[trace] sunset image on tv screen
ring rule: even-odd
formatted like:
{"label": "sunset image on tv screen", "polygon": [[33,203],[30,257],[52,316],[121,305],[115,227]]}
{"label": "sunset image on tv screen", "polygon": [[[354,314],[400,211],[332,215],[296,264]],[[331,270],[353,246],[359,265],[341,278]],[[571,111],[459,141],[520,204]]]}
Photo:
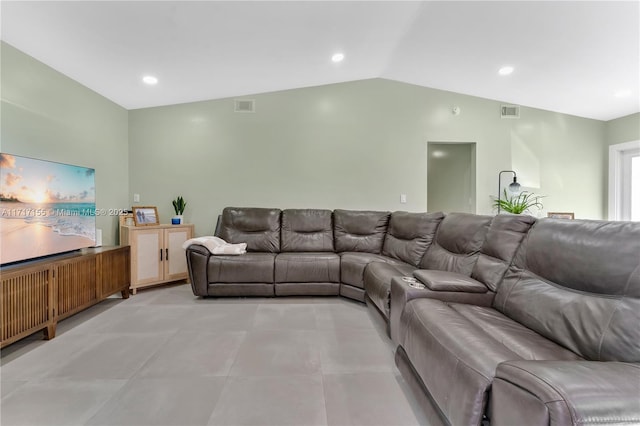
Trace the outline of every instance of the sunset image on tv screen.
{"label": "sunset image on tv screen", "polygon": [[47,255],[70,251],[95,245],[95,169],[0,153],[0,234],[1,240],[0,263],[5,264]]}

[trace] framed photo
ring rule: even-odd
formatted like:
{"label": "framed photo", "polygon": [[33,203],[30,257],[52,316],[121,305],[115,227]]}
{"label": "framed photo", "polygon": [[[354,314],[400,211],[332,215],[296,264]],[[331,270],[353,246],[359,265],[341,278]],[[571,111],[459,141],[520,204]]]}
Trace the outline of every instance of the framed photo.
{"label": "framed photo", "polygon": [[574,213],[572,212],[548,212],[548,218],[565,219],[574,219]]}
{"label": "framed photo", "polygon": [[133,211],[133,218],[136,226],[148,226],[159,225],[159,220],[156,206],[143,206],[139,207],[137,206],[132,207]]}

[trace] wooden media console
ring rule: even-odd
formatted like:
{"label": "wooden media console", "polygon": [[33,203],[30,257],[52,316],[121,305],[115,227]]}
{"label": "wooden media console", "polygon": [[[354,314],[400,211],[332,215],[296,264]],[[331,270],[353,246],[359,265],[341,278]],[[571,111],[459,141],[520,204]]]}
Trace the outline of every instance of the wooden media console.
{"label": "wooden media console", "polygon": [[0,270],[0,305],[1,313],[0,336],[0,347],[4,347],[31,334],[43,330],[46,339],[54,338],[57,322],[89,307],[120,291],[123,298],[129,298],[130,272],[130,246],[119,246],[84,249],[77,252],[5,267]]}

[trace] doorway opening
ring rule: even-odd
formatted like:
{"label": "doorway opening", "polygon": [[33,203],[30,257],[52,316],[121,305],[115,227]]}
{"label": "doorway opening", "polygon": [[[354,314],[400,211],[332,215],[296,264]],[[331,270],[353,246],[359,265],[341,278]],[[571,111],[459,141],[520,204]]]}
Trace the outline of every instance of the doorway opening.
{"label": "doorway opening", "polygon": [[609,147],[609,220],[640,221],[640,141],[634,141],[625,143],[613,145]]}
{"label": "doorway opening", "polygon": [[476,143],[460,142],[428,142],[427,181],[427,211],[461,212],[476,213]]}

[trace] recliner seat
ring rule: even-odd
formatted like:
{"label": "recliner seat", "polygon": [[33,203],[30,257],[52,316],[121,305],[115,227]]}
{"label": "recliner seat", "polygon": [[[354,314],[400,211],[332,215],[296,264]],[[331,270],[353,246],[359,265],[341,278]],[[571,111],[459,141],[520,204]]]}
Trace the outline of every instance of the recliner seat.
{"label": "recliner seat", "polygon": [[340,257],[334,253],[332,212],[328,210],[298,209],[282,210],[281,251],[275,258],[275,294],[280,296],[289,295],[338,295],[340,283]]}
{"label": "recliner seat", "polygon": [[352,211],[339,209],[333,211],[334,223],[334,232],[335,250],[340,254],[340,272],[341,280],[340,295],[364,302],[364,272],[367,265],[373,262],[386,262],[390,260],[386,257],[381,255],[383,245],[391,213],[382,211]]}

